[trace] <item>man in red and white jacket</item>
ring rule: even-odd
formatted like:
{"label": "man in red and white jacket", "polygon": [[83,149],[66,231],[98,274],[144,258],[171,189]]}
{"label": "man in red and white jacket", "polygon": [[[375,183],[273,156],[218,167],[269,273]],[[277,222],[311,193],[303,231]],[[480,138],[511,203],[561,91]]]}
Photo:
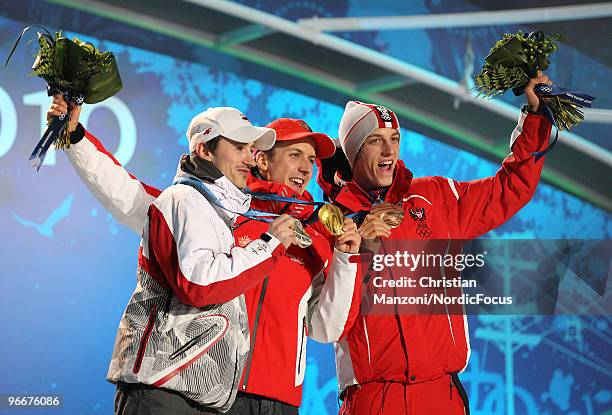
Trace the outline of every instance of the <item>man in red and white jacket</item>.
{"label": "man in red and white jacket", "polygon": [[[296,241],[292,226],[294,220],[285,214],[273,221],[266,230],[248,244],[241,247],[234,246],[231,228],[238,214],[248,210],[250,197],[242,192],[252,160],[252,147],[267,150],[275,143],[274,130],[253,126],[240,111],[233,107],[211,108],[193,118],[188,131],[191,153],[181,159],[175,185],[169,187],[149,206],[138,254],[137,284],[120,321],[107,379],[117,385],[115,413],[121,415],[182,413],[187,414],[214,414],[230,410],[237,392],[237,385],[249,347],[249,333],[244,298],[241,294],[260,281],[266,273],[275,267],[288,246]],[[215,129],[218,133],[209,137],[206,132]]]}
{"label": "man in red and white jacket", "polygon": [[[322,342],[334,342],[342,337],[357,315],[360,293],[356,279],[359,274],[356,262],[359,242],[355,224],[347,218],[344,228],[346,233],[335,240],[319,222],[304,227],[314,243],[308,248],[290,248],[275,269],[262,283],[245,294],[251,331],[251,348],[240,386],[241,391],[232,412],[246,414],[259,413],[257,396],[287,404],[280,413],[295,414],[301,402],[302,386],[306,364],[306,346],[307,336]],[[293,198],[311,203],[314,199],[305,189],[311,179],[315,160],[331,156],[335,150],[334,142],[324,134],[313,132],[304,121],[284,118],[266,125],[277,133],[277,142],[273,149],[256,154],[256,167],[246,183],[250,191]],[[258,199],[254,196],[251,207],[276,214],[286,213],[301,220],[309,219],[314,211],[313,206]],[[239,244],[249,242],[248,236],[257,235],[263,223],[250,220],[244,220],[236,226],[235,234]]]}
{"label": "man in red and white jacket", "polygon": [[[240,383],[238,397],[231,411],[237,414],[257,414],[264,408],[273,408],[275,414],[297,414],[301,402],[302,386],[306,365],[306,346],[307,336],[322,342],[334,342],[345,336],[358,312],[361,285],[356,283],[359,274],[357,258],[360,240],[354,223],[347,219],[344,225],[344,234],[335,239],[319,222],[305,227],[313,242],[309,248],[290,247],[277,264],[256,286],[245,293],[250,332],[250,349]],[[279,119],[266,126],[275,130],[278,139],[273,149],[256,154],[256,165],[247,181],[248,190],[313,202],[312,196],[305,190],[311,178],[315,159],[329,157],[335,152],[335,144],[327,135],[313,132],[303,120]],[[126,172],[94,136],[79,125],[71,138],[73,143],[66,153],[78,174],[96,197],[113,216],[136,232],[140,233],[148,207],[159,194],[159,190],[140,182]],[[308,219],[313,213],[313,206],[255,199],[251,202],[253,208],[276,214],[286,213],[301,220]],[[268,227],[265,223],[241,217],[234,226],[233,234],[237,246],[247,246]],[[55,99],[51,111],[65,111],[65,103]],[[78,111],[73,117],[78,119]]]}
{"label": "man in red and white jacket", "polygon": [[[398,119],[392,111],[382,106],[352,101],[347,104],[339,129],[339,140],[350,167],[352,178],[338,174],[336,163],[320,165],[319,181],[328,198],[348,213],[361,212],[367,215],[359,229],[366,245],[372,245],[365,240],[378,238],[377,252],[391,253],[400,244],[428,241],[434,246],[436,239],[449,241],[475,238],[501,225],[530,200],[538,183],[544,160],[535,160],[532,154],[547,147],[551,126],[546,117],[538,113],[539,100],[532,90],[537,83],[551,83],[546,76],[539,74],[525,89],[529,107],[521,113],[518,125],[512,134],[510,145],[512,153],[502,161],[502,166],[495,176],[467,182],[440,177],[415,178],[398,157],[400,138]],[[456,374],[467,367],[470,351],[467,320],[462,312],[423,315],[403,314],[396,311],[385,315],[368,313],[366,304],[362,302],[362,309],[348,335],[336,345],[339,388],[344,401],[340,413],[357,415],[368,414],[463,414],[469,411],[467,399]],[[405,215],[400,225],[392,230],[378,215],[367,212],[382,201],[401,207]]]}

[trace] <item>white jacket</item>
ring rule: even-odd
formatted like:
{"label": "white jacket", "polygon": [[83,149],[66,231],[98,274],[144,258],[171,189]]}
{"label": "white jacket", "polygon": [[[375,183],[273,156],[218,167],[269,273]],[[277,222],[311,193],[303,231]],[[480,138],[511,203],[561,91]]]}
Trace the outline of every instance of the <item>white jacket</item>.
{"label": "white jacket", "polygon": [[[149,208],[139,253],[138,283],[121,320],[108,376],[109,381],[147,384],[177,391],[189,398],[209,407],[227,412],[233,403],[249,346],[248,322],[243,292],[262,280],[286,251],[278,239],[268,235],[263,239],[254,240],[244,247],[236,247],[230,227],[237,215],[213,206],[198,190],[186,185],[176,184],[163,191]],[[233,185],[226,177],[222,176],[210,183],[201,181],[217,198],[222,206],[234,212],[243,212],[248,209],[250,198]]]}

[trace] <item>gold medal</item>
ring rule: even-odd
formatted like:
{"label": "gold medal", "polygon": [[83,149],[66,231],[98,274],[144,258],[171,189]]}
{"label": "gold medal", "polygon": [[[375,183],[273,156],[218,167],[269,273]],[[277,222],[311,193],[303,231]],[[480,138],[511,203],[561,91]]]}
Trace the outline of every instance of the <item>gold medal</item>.
{"label": "gold medal", "polygon": [[371,214],[378,215],[383,222],[391,228],[397,228],[402,222],[404,217],[404,213],[403,209],[399,206],[385,202],[378,205],[374,206],[370,212]]}
{"label": "gold medal", "polygon": [[340,208],[334,205],[329,204],[325,204],[319,209],[318,214],[319,219],[332,235],[338,236],[343,234],[343,229],[344,216]]}
{"label": "gold medal", "polygon": [[304,229],[302,224],[297,218],[294,222],[292,229],[293,229],[299,247],[304,248],[308,247],[313,243],[311,238]]}

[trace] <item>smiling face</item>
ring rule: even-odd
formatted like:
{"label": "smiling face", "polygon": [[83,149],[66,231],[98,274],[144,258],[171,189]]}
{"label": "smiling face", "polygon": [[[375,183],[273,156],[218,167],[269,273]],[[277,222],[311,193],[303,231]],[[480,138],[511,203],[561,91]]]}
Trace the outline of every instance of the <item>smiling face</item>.
{"label": "smiling face", "polygon": [[312,176],[312,172],[315,159],[315,148],[313,138],[305,138],[303,139],[277,142],[271,151],[258,153],[256,158],[258,170],[266,180],[284,184],[288,186],[298,195],[302,195]]}
{"label": "smiling face", "polygon": [[251,167],[255,165],[253,157],[253,143],[242,143],[221,137],[213,150],[206,147],[205,143],[198,143],[195,151],[198,156],[211,162],[237,187],[241,189],[246,188],[246,181]]}
{"label": "smiling face", "polygon": [[397,129],[387,128],[378,128],[371,133],[365,140],[357,154],[352,168],[353,178],[358,185],[363,189],[367,191],[372,191],[387,187],[392,184],[393,174],[399,155],[400,134]]}

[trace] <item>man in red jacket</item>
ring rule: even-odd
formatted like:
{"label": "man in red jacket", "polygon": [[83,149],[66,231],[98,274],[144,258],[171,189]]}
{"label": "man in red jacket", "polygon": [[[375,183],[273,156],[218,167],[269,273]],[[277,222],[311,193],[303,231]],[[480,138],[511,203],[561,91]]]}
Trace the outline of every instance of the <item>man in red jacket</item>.
{"label": "man in red jacket", "polygon": [[[276,268],[262,283],[245,294],[251,334],[251,347],[240,385],[240,392],[232,410],[233,414],[256,414],[261,413],[296,414],[301,401],[302,386],[306,363],[306,341],[308,336],[322,342],[333,342],[345,335],[357,313],[360,294],[356,264],[349,264],[350,256],[358,252],[359,240],[354,222],[347,219],[344,227],[347,232],[335,240],[319,222],[305,227],[314,242],[309,248],[289,249]],[[305,189],[312,176],[315,159],[329,157],[335,152],[335,145],[327,135],[313,132],[303,120],[285,119],[274,120],[268,127],[277,131],[277,144],[270,150],[256,154],[256,167],[246,183],[250,191],[292,198],[311,203],[314,199]],[[311,217],[314,211],[313,205],[298,204],[271,200],[261,200],[254,196],[251,207],[276,214],[285,213],[304,221]],[[260,231],[263,223],[246,219],[238,223],[235,232],[238,244],[246,243]],[[264,412],[266,408],[275,408],[273,412]]]}
{"label": "man in red jacket", "polygon": [[[239,387],[239,393],[230,413],[238,414],[298,414],[306,365],[306,346],[307,336],[322,342],[334,342],[345,336],[357,313],[360,296],[356,258],[360,241],[355,224],[346,218],[343,234],[335,238],[318,222],[304,227],[314,243],[308,248],[289,248],[277,265],[262,282],[245,294],[250,332],[250,350]],[[70,126],[72,146],[65,153],[82,179],[95,196],[114,217],[137,233],[141,232],[149,205],[155,200],[160,191],[139,181],[127,173],[99,141],[78,123],[79,107],[72,107]],[[278,119],[267,126],[276,131],[277,141],[273,149],[256,154],[256,165],[247,181],[249,191],[299,199],[305,202],[313,202],[312,196],[305,190],[312,176],[315,159],[329,157],[335,152],[335,145],[328,136],[315,132],[302,120]],[[299,204],[253,198],[251,207],[274,214],[287,213],[301,220],[310,218],[314,210],[312,205]],[[243,217],[235,223],[234,231],[235,245],[246,246],[268,228],[266,223]],[[66,113],[67,107],[62,98],[55,96],[47,117]]]}
{"label": "man in red jacket", "polygon": [[[377,238],[377,252],[392,253],[398,245],[413,242],[422,246],[425,241],[434,246],[437,239],[449,241],[475,238],[502,224],[530,200],[538,183],[544,159],[536,161],[531,154],[547,147],[551,126],[549,121],[538,112],[539,100],[532,88],[539,83],[552,83],[541,72],[525,89],[528,105],[522,112],[518,124],[511,137],[510,153],[495,176],[468,182],[459,182],[449,178],[435,177],[414,178],[399,158],[400,131],[397,117],[392,111],[382,106],[352,101],[347,104],[339,127],[339,139],[352,173],[352,181],[343,181],[335,166],[321,166],[319,180],[328,198],[348,213],[367,214],[359,229],[364,240]],[[467,320],[461,311],[452,313],[419,315],[398,312],[398,307],[386,315],[367,313],[367,304],[363,303],[360,314],[346,336],[336,346],[339,386],[344,403],[339,413],[356,415],[369,414],[463,414],[469,411],[467,398],[456,375],[467,367],[470,352]],[[386,202],[403,210],[403,221],[393,230],[378,213],[367,213]]]}

